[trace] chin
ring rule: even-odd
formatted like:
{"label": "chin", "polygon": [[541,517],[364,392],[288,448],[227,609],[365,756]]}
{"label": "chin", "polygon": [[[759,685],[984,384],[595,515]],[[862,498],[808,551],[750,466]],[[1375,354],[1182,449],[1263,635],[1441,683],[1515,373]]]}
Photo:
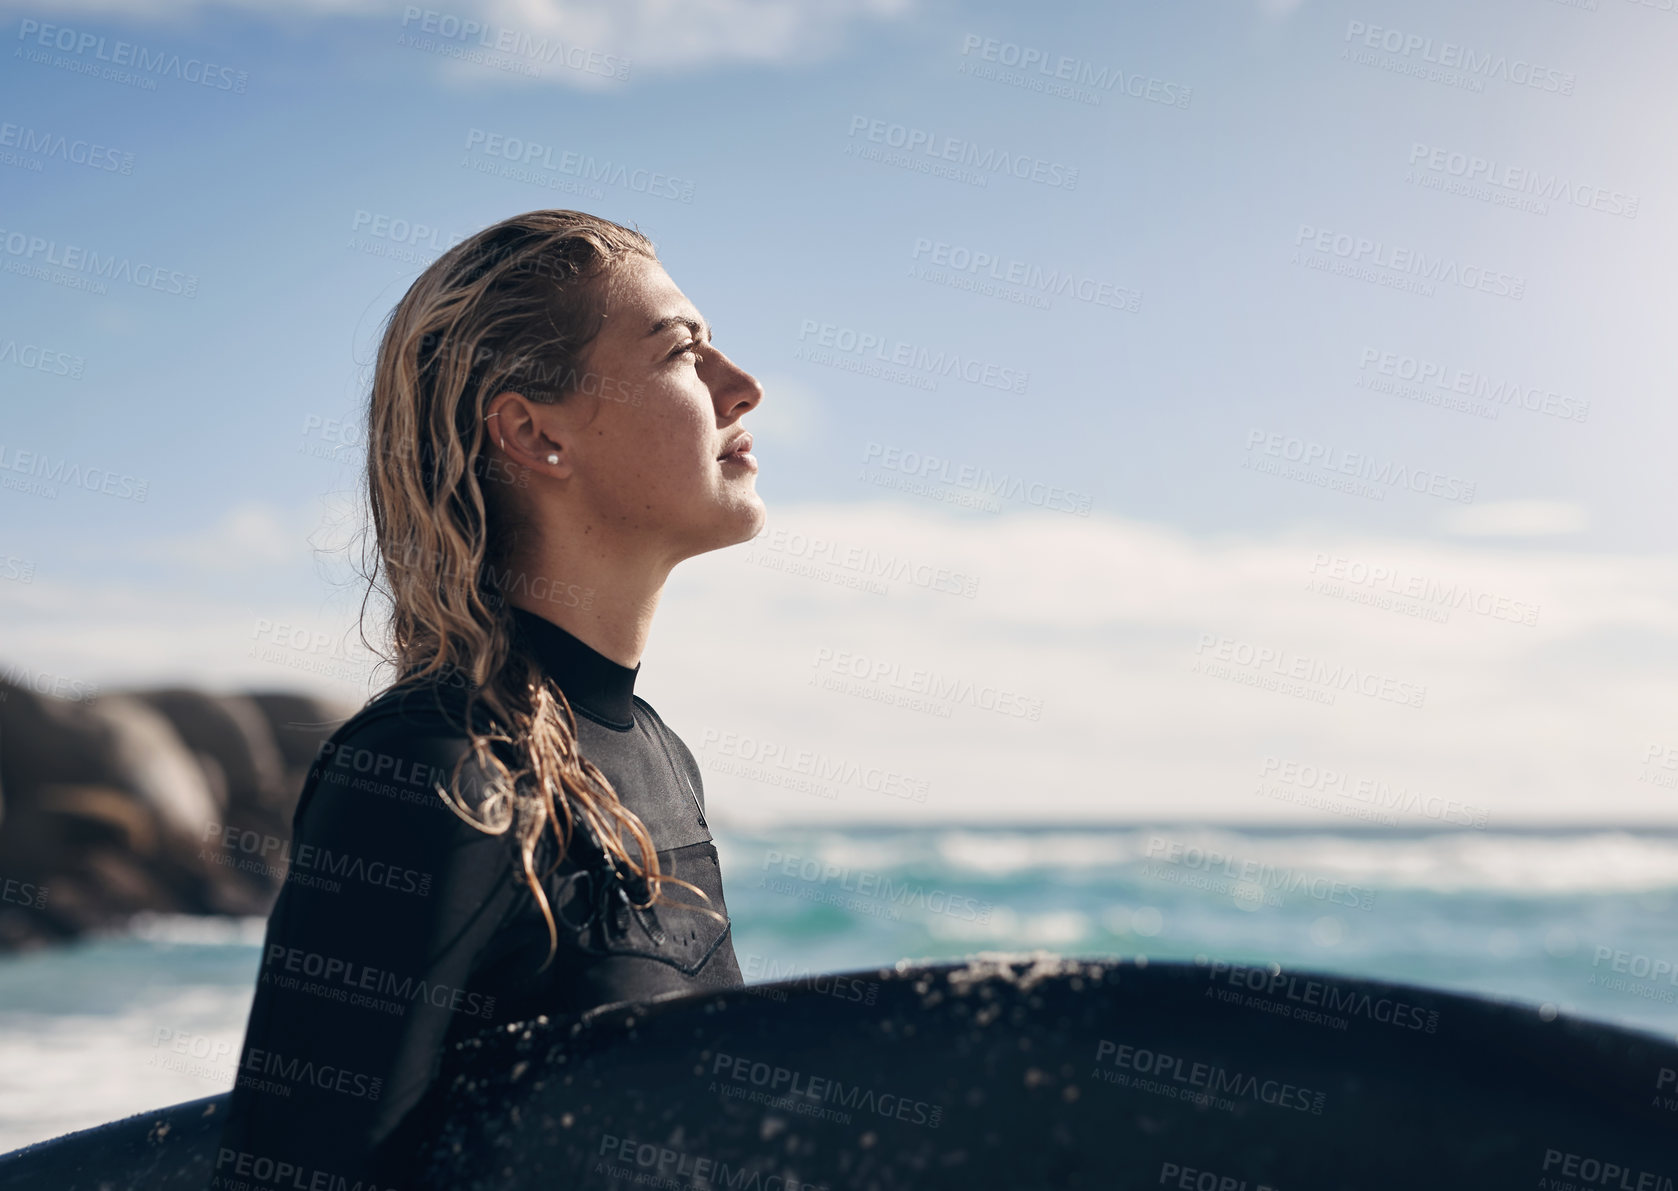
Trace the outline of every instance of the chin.
{"label": "chin", "polygon": [[767,510],[764,503],[754,490],[750,494],[750,501],[739,508],[734,519],[739,527],[738,535],[728,544],[735,544],[751,540],[762,530],[767,520]]}
{"label": "chin", "polygon": [[761,532],[767,520],[767,510],[755,491],[732,497],[703,528],[697,527],[690,531],[689,546],[682,557],[689,557],[749,542]]}

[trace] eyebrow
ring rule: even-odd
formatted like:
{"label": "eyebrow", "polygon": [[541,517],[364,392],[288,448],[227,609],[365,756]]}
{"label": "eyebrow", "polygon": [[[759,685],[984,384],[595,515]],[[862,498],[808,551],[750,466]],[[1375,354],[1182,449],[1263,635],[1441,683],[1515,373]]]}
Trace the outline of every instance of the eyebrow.
{"label": "eyebrow", "polygon": [[648,332],[648,337],[655,336],[675,326],[686,326],[695,337],[709,342],[712,336],[712,329],[701,320],[688,317],[684,315],[670,315],[657,320]]}

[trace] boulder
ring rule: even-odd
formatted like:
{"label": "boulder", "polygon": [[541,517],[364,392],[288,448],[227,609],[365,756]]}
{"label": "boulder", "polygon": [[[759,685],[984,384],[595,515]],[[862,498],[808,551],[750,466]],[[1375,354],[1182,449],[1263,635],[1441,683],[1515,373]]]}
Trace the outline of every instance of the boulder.
{"label": "boulder", "polygon": [[294,806],[302,784],[320,746],[331,734],[358,710],[360,705],[344,700],[330,700],[297,692],[252,692],[246,697],[266,718],[270,735],[276,745],[285,770],[285,803],[288,808]]}
{"label": "boulder", "polygon": [[184,744],[199,756],[200,764],[211,776],[224,810],[248,807],[274,807],[286,799],[286,764],[277,744],[267,716],[256,701],[243,695],[217,695],[186,688],[133,691],[133,695],[166,717]]}
{"label": "boulder", "polygon": [[213,694],[181,687],[119,691],[78,699],[61,698],[0,681],[0,949],[69,938],[91,929],[116,926],[138,911],[265,915],[280,887],[276,874],[225,865],[213,840],[226,828],[261,831],[286,840],[298,794],[318,746],[356,707],[291,693]]}

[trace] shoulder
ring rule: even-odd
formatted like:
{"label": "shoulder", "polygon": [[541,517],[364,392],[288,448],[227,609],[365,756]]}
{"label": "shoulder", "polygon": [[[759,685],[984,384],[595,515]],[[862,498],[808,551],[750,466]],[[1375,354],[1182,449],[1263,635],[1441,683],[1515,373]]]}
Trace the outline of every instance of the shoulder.
{"label": "shoulder", "polygon": [[[319,746],[308,796],[298,808],[299,820],[307,805],[315,805],[314,819],[334,819],[349,806],[379,806],[389,810],[410,808],[452,816],[437,790],[438,785],[455,793],[469,806],[482,800],[493,775],[474,747],[474,737],[496,731],[498,727],[482,702],[468,699],[468,689],[439,681],[400,683],[372,699]],[[491,742],[491,751],[504,765],[512,759],[503,742]]]}
{"label": "shoulder", "polygon": [[662,718],[649,702],[637,695],[633,697],[637,707],[645,712],[654,732],[658,733],[687,772],[696,792],[703,813],[704,795],[703,778],[697,759],[684,740]]}
{"label": "shoulder", "polygon": [[471,717],[470,729],[479,733],[495,730],[498,726],[484,701],[473,697],[473,689],[465,683],[444,677],[430,677],[395,684],[371,699],[341,727],[340,734],[346,736],[373,731],[411,731],[428,734],[468,736],[468,713]]}
{"label": "shoulder", "polygon": [[322,758],[358,748],[387,747],[436,753],[470,751],[474,737],[508,735],[485,701],[464,684],[438,677],[399,683],[378,694],[341,725],[320,748]]}
{"label": "shoulder", "polygon": [[653,706],[639,695],[632,696],[635,706],[645,713],[654,730],[675,747],[691,766],[695,763],[693,755],[683,740],[664,720]]}
{"label": "shoulder", "polygon": [[639,709],[647,714],[648,718],[652,721],[667,735],[674,736],[674,732],[670,729],[656,709],[644,698],[640,694],[636,694],[631,696],[634,705]]}

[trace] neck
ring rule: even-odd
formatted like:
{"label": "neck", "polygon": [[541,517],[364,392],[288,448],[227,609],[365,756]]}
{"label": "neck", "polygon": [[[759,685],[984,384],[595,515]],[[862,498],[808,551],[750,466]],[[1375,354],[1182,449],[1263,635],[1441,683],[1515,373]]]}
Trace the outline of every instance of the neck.
{"label": "neck", "polygon": [[601,654],[629,669],[640,663],[670,565],[571,543],[547,543],[536,553],[512,562],[504,589],[508,603],[550,621]]}

